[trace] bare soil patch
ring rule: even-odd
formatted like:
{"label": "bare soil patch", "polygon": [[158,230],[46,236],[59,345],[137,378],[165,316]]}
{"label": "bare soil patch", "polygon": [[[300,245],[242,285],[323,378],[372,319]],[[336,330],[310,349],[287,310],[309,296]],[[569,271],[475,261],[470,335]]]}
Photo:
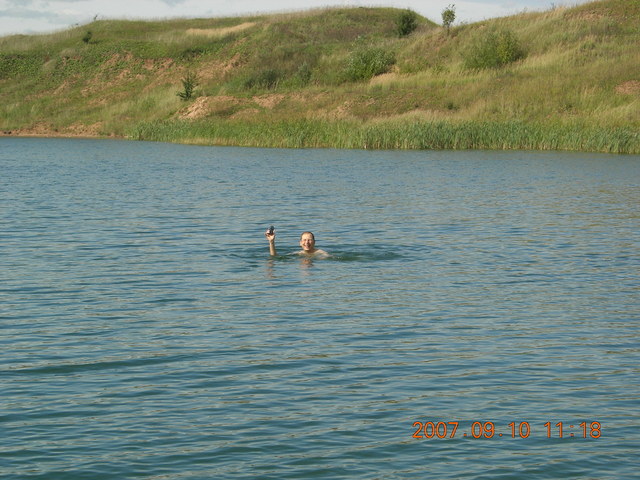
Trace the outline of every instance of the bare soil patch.
{"label": "bare soil patch", "polygon": [[190,105],[180,112],[177,116],[181,119],[198,119],[217,114],[224,114],[230,112],[238,105],[244,103],[242,100],[231,96],[216,96],[212,97],[204,96],[198,98]]}
{"label": "bare soil patch", "polygon": [[280,103],[286,96],[282,94],[266,94],[268,95],[254,96],[252,99],[254,102],[264,108],[272,109]]}
{"label": "bare soil patch", "polygon": [[617,85],[615,89],[617,93],[629,95],[640,94],[640,81],[636,80],[631,80],[618,85]]}

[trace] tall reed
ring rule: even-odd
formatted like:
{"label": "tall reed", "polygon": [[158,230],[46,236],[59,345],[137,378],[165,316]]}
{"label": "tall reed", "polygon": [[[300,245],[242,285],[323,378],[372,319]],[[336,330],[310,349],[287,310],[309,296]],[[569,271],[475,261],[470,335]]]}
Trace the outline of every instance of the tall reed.
{"label": "tall reed", "polygon": [[578,124],[534,124],[519,122],[490,122],[468,121],[458,123],[442,121],[371,122],[310,120],[298,121],[280,121],[269,124],[253,122],[211,120],[194,122],[175,120],[156,122],[142,122],[128,132],[131,139],[215,145],[234,145],[291,148],[315,148],[330,147],[354,149],[489,149],[586,151],[616,153],[640,153],[640,133],[630,128],[612,128],[588,127]]}

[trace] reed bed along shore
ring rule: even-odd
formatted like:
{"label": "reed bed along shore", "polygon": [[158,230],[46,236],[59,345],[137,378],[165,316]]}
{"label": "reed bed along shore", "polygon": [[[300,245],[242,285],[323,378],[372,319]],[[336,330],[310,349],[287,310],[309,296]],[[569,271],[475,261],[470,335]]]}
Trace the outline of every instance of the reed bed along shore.
{"label": "reed bed along shore", "polygon": [[414,31],[398,33],[397,22],[407,11],[389,8],[329,8],[289,14],[226,18],[137,21],[103,20],[48,35],[0,37],[0,135],[100,136],[206,144],[296,148],[311,147],[386,149],[520,149],[589,151],[639,154],[640,122],[640,0],[599,0],[570,8],[556,8],[445,28],[428,19],[414,15]]}
{"label": "reed bed along shore", "polygon": [[581,151],[616,153],[640,153],[640,133],[628,128],[613,128],[587,127],[580,125],[555,125],[514,122],[480,122],[470,121],[455,123],[440,121],[404,122],[378,122],[371,124],[349,121],[280,121],[272,124],[234,121],[212,121],[192,122],[182,121],[141,122],[127,134],[130,139],[208,145],[284,148],[398,149],[454,149],[530,150]]}

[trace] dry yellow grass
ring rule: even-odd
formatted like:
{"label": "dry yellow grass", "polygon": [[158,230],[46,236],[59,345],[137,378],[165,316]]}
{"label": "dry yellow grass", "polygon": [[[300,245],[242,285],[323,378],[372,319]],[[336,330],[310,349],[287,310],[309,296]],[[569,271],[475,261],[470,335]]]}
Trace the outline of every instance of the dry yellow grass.
{"label": "dry yellow grass", "polygon": [[204,36],[210,38],[219,38],[224,37],[231,34],[240,32],[249,29],[257,24],[254,22],[247,22],[231,27],[206,29],[192,28],[186,30],[186,34],[191,35]]}

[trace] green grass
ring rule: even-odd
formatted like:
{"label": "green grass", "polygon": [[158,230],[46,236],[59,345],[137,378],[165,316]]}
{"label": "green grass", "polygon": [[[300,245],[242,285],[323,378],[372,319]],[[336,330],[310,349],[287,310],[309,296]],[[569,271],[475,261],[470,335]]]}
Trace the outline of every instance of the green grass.
{"label": "green grass", "polygon": [[[545,149],[640,153],[640,49],[640,0],[601,0],[574,7],[529,13],[452,27],[450,33],[427,19],[418,16],[418,29],[400,39],[396,24],[403,10],[384,8],[319,9],[301,13],[234,18],[184,19],[152,22],[105,20],[48,35],[0,37],[0,131],[31,132],[35,128],[60,134],[76,132],[79,125],[96,126],[99,134],[161,141],[277,147]],[[469,62],[470,55],[479,55],[478,39],[487,38],[487,32],[508,32],[521,50],[506,64]],[[191,101],[183,102],[175,95],[183,89],[181,81],[190,70],[197,74],[198,86]],[[93,34],[88,44],[82,40],[89,29]]]}
{"label": "green grass", "polygon": [[271,124],[214,120],[194,122],[175,121],[141,122],[126,134],[133,139],[194,144],[208,144],[229,145],[287,148],[404,149],[500,149],[593,151],[613,153],[625,153],[640,147],[640,137],[637,131],[625,128],[609,129],[573,124],[544,125],[518,122],[480,122],[476,121],[456,122],[418,120],[388,121],[365,123],[354,121],[326,121],[318,120],[296,121],[281,121]]}

